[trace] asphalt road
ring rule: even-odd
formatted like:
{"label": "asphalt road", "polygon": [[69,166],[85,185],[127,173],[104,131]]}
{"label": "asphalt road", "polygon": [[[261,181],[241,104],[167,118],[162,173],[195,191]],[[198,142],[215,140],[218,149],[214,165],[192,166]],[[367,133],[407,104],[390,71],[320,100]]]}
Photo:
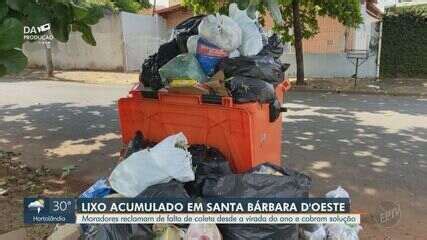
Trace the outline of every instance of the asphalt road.
{"label": "asphalt road", "polygon": [[[283,153],[284,165],[305,172],[313,178],[313,195],[320,196],[340,185],[351,193],[353,210],[362,213],[365,230],[361,233],[364,239],[425,239],[427,222],[427,188],[425,181],[427,174],[427,99],[420,99],[416,97],[399,97],[368,95],[345,95],[291,92],[287,95],[286,104],[289,110],[284,116],[283,145]],[[115,101],[121,96],[125,96],[131,87],[127,85],[99,85],[65,82],[39,81],[0,81],[0,149],[16,151],[22,153],[21,160],[29,165],[37,167],[43,165],[54,168],[61,168],[69,164],[78,165],[77,170],[73,173],[83,180],[90,182],[101,176],[107,176],[117,159],[121,146]],[[398,208],[400,216],[378,223],[376,218],[385,214],[391,207]],[[395,226],[393,220],[399,220]]]}

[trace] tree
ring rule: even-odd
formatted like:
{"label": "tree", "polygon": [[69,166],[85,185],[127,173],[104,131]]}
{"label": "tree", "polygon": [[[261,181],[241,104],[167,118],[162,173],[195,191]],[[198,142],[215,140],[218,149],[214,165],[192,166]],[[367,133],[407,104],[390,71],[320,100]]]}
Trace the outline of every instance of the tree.
{"label": "tree", "polygon": [[[22,50],[23,42],[34,40],[36,36],[46,35],[47,32],[51,33],[55,39],[61,42],[67,42],[71,31],[76,32],[80,32],[83,40],[94,47],[96,43],[90,27],[97,23],[104,15],[104,10],[109,9],[114,11],[123,10],[134,12],[138,11],[143,7],[149,6],[148,0],[43,0],[0,0],[0,76],[11,73],[18,73],[24,69],[28,61]],[[45,26],[50,23],[50,31],[41,31],[40,27]],[[24,39],[24,25],[28,32]]]}
{"label": "tree", "polygon": [[[360,0],[225,0],[221,1],[211,0],[184,0],[184,4],[192,9],[196,13],[211,13],[218,12],[226,13],[230,3],[236,2],[241,9],[251,7],[258,10],[264,17],[267,10],[273,15],[275,22],[273,29],[281,38],[282,42],[290,42],[294,45],[297,65],[297,84],[304,84],[304,73],[302,40],[310,38],[314,36],[318,33],[319,29],[317,20],[317,16],[329,16],[335,18],[344,25],[348,27],[357,27],[362,21],[360,6]],[[277,8],[279,8],[283,21],[278,21]]]}

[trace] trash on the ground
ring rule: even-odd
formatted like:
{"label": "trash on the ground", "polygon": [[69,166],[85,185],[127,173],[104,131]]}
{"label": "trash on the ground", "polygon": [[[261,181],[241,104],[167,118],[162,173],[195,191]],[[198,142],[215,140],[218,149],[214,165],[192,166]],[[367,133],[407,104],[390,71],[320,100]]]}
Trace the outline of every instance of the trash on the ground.
{"label": "trash on the ground", "polygon": [[4,195],[8,193],[8,189],[0,188],[0,195]]}
{"label": "trash on the ground", "polygon": [[340,186],[338,186],[337,189],[330,191],[324,195],[326,196],[324,197],[331,198],[346,198],[350,199],[350,195],[349,194],[345,189]]}
{"label": "trash on the ground", "polygon": [[57,225],[52,233],[47,239],[48,240],[74,240],[79,239],[80,235],[80,228],[78,224],[66,224],[62,225]]}
{"label": "trash on the ground", "polygon": [[263,174],[279,176],[283,176],[283,174],[279,171],[272,167],[268,165],[260,165],[258,169],[253,172],[255,174]]}
{"label": "trash on the ground", "polygon": [[227,58],[228,58],[229,54],[228,52],[208,42],[202,38],[199,38],[197,44],[196,53],[196,57],[200,65],[204,72],[207,76],[212,76],[214,73],[216,69],[218,64],[223,60]]}
{"label": "trash on the ground", "polygon": [[110,175],[109,181],[113,189],[126,197],[135,197],[142,192],[148,187],[156,184],[169,182],[173,178],[183,182],[194,181],[194,173],[192,169],[191,155],[186,148],[188,141],[182,132],[178,134],[169,136],[152,148],[139,151],[132,154],[128,158],[121,162],[117,166]]}
{"label": "trash on the ground", "polygon": [[190,224],[190,226],[189,226],[185,237],[184,240],[222,240],[222,237],[220,232],[216,224]]}
{"label": "trash on the ground", "polygon": [[258,102],[262,103],[271,103],[276,99],[275,92],[273,85],[267,82],[257,79],[239,76],[235,76],[226,80],[226,86],[230,91],[234,99],[238,103]]}
{"label": "trash on the ground", "polygon": [[235,2],[229,6],[229,14],[230,18],[234,20],[237,23],[241,30],[242,35],[242,39],[241,44],[239,48],[240,54],[244,56],[251,56],[256,55],[262,50],[263,46],[262,40],[262,36],[257,25],[256,25],[255,21],[248,16],[246,10],[240,10]]}
{"label": "trash on the ground", "polygon": [[61,178],[65,178],[66,176],[70,175],[71,171],[75,169],[77,167],[74,165],[66,165],[68,166],[64,166],[62,169],[63,171],[61,177]]}
{"label": "trash on the ground", "polygon": [[215,148],[209,148],[204,145],[192,145],[189,149],[190,153],[192,154],[193,166],[195,170],[195,181],[185,183],[185,188],[192,197],[202,197],[202,189],[205,179],[211,176],[217,178],[217,177],[232,174],[232,171],[228,162],[220,151]]}
{"label": "trash on the ground", "polygon": [[362,231],[362,226],[355,224],[356,225],[340,224],[325,224],[325,226],[327,233],[327,240],[343,240],[341,239],[350,240],[359,240],[358,234],[361,229]]}
{"label": "trash on the ground", "polygon": [[322,225],[324,224],[301,224],[300,227],[301,236],[302,240],[326,240],[327,234],[324,226]]}
{"label": "trash on the ground", "polygon": [[[206,179],[203,188],[203,196],[208,197],[246,197],[297,198],[308,197],[310,186],[311,188],[311,179],[307,176],[294,170],[283,168],[267,163],[257,166],[249,172],[242,174],[232,174],[216,177],[210,177]],[[284,176],[280,176],[261,174],[254,174],[255,172],[259,172],[262,166],[267,166],[281,173]]]}
{"label": "trash on the ground", "polygon": [[153,234],[151,225],[137,224],[98,224],[94,225],[90,225],[87,231],[83,232],[81,237],[85,240],[118,240],[141,239],[153,239]]}
{"label": "trash on the ground", "polygon": [[125,158],[129,157],[131,154],[140,150],[143,148],[144,138],[144,136],[142,132],[141,131],[137,131],[134,137],[128,144],[126,148],[125,152],[123,156]]}
{"label": "trash on the ground", "polygon": [[216,95],[225,97],[230,96],[230,94],[228,90],[225,86],[225,79],[224,72],[221,70],[211,77],[209,81],[205,83],[206,85],[214,91]]}
{"label": "trash on the ground", "polygon": [[[362,230],[361,226],[357,224],[324,224],[327,234],[327,239],[330,240],[338,240],[342,239],[351,240],[357,240],[359,239],[358,234],[360,230]],[[350,201],[350,196],[348,192],[343,188],[340,185],[338,188],[329,192],[324,195],[328,198],[348,198]]]}
{"label": "trash on the ground", "polygon": [[180,229],[174,225],[170,224],[154,224],[153,226],[153,230],[154,236],[153,240],[182,240],[185,234],[184,231]]}
{"label": "trash on the ground", "polygon": [[104,197],[108,195],[112,192],[112,188],[109,186],[106,178],[102,178],[98,180],[90,187],[84,192],[80,195],[80,198],[100,198]]}
{"label": "trash on the ground", "polygon": [[195,56],[191,54],[180,54],[174,58],[162,67],[159,70],[159,71],[163,84],[166,85],[173,80],[186,79],[190,79],[195,80],[199,82],[205,82],[206,76],[201,68],[199,63]]}
{"label": "trash on the ground", "polygon": [[218,225],[223,238],[223,240],[236,240],[259,239],[275,239],[298,240],[299,235],[298,232],[298,225],[273,224],[267,225],[269,224],[226,224],[222,225]]}
{"label": "trash on the ground", "polygon": [[[248,198],[252,197],[279,198],[297,198],[308,197],[311,184],[311,179],[307,176],[294,170],[286,169],[267,163],[258,166],[246,173],[242,174],[231,174],[217,177],[211,176],[204,181],[202,193],[204,197],[235,197]],[[298,239],[298,225],[272,224],[271,225],[265,224],[244,225],[236,224],[226,224],[222,225],[218,225],[224,240],[263,239],[281,239],[285,236],[288,239]],[[268,167],[280,172],[283,176],[270,175],[266,174],[254,174],[261,170],[261,166]]]}
{"label": "trash on the ground", "polygon": [[229,58],[224,60],[219,67],[219,68],[223,70],[226,77],[227,78],[235,76],[240,76],[252,78],[265,81],[276,85],[284,81],[284,73],[286,66],[282,64],[271,56],[267,55],[265,56],[249,56],[251,57],[242,56],[234,58]]}
{"label": "trash on the ground", "polygon": [[198,30],[200,36],[216,46],[229,52],[239,48],[242,42],[242,31],[238,24],[234,20],[229,17],[224,15],[217,14],[215,15],[209,15],[203,18],[199,26]]}
{"label": "trash on the ground", "polygon": [[171,180],[170,182],[153,185],[144,190],[141,194],[138,195],[138,197],[149,198],[165,198],[169,197],[180,198],[189,198],[189,196],[185,188],[184,189],[184,184],[179,182],[175,180]]}

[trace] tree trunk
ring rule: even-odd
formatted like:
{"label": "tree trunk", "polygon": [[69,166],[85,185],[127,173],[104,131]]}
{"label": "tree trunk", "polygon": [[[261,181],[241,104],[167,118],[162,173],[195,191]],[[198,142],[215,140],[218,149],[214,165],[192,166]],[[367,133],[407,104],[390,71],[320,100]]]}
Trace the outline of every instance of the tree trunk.
{"label": "tree trunk", "polygon": [[46,65],[46,69],[48,77],[53,77],[53,64],[51,48],[51,42],[49,42],[45,44],[45,49]]}
{"label": "tree trunk", "polygon": [[304,85],[304,67],[303,56],[302,35],[302,28],[300,16],[300,0],[293,0],[292,2],[293,20],[293,28],[295,41],[294,48],[295,46],[295,50],[297,69],[297,79],[296,84],[299,85]]}

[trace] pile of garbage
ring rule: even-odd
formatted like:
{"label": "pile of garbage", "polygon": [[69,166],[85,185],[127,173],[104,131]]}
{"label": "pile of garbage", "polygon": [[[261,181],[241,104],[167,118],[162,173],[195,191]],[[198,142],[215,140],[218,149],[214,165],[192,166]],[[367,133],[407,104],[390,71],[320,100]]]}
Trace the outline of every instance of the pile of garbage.
{"label": "pile of garbage", "polygon": [[[113,197],[148,198],[184,198],[201,200],[212,197],[265,198],[308,198],[312,180],[307,176],[294,170],[284,168],[267,163],[257,166],[245,173],[239,174],[233,173],[226,158],[217,149],[208,147],[204,145],[193,145],[189,146],[186,137],[181,133],[167,137],[157,145],[145,140],[142,133],[138,133],[130,143],[126,159],[119,163],[108,178],[101,179],[79,196],[87,198]],[[203,239],[218,240],[269,239],[298,239],[302,237],[313,240],[330,239],[357,239],[357,232],[360,228],[343,225],[315,225],[302,227],[298,225],[282,224],[217,224],[196,224],[184,225],[162,224],[103,224],[99,225],[82,225],[82,239],[105,239],[109,240],[140,239],[177,240]],[[345,190],[340,188],[327,194],[327,197],[349,197]]]}
{"label": "pile of garbage", "polygon": [[236,4],[231,4],[229,8],[229,16],[219,14],[204,16],[204,15],[192,17],[179,24],[174,30],[170,41],[160,46],[158,52],[150,57],[143,63],[140,76],[140,82],[147,88],[154,90],[162,89],[169,92],[184,94],[197,94],[223,96],[232,96],[236,103],[259,102],[278,106],[274,88],[284,80],[284,73],[290,64],[283,64],[279,59],[283,52],[283,47],[276,33],[268,37],[256,19],[249,18],[247,10],[240,10]]}

